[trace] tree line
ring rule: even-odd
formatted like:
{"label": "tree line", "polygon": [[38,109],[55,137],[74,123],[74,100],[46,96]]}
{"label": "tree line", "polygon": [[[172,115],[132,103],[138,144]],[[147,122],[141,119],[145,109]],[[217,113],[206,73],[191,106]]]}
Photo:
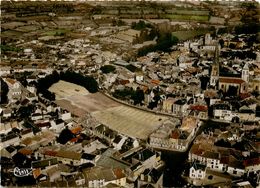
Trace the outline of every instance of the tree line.
{"label": "tree line", "polygon": [[130,89],[126,88],[122,90],[114,90],[116,91],[112,94],[113,96],[114,97],[121,100],[133,100],[134,104],[135,105],[139,104],[142,105],[144,100],[144,94],[143,90],[142,90],[138,87],[136,91],[131,88]]}
{"label": "tree line", "polygon": [[58,81],[62,80],[79,85],[87,89],[90,93],[94,93],[98,91],[98,84],[94,78],[90,76],[85,76],[79,73],[78,73],[71,71],[61,72],[60,74],[56,71],[55,71],[51,74],[46,76],[46,77],[39,79],[37,85],[36,83],[37,92],[42,94],[44,98],[45,98],[51,101],[55,100],[55,94],[51,92],[48,90],[53,84],[58,82]]}
{"label": "tree line", "polygon": [[0,104],[6,104],[8,101],[8,95],[7,97],[9,90],[7,83],[1,78],[0,79],[0,84],[1,88],[0,93]]}
{"label": "tree line", "polygon": [[170,48],[174,45],[176,45],[179,41],[179,39],[171,34],[172,33],[159,33],[158,37],[157,42],[155,45],[151,45],[143,47],[138,50],[138,56],[143,56],[150,52],[157,51],[170,51]]}

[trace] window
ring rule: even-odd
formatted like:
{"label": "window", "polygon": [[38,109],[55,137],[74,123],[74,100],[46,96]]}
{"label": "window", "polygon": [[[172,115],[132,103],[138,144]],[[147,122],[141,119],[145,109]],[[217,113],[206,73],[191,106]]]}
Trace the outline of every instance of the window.
{"label": "window", "polygon": [[224,88],[224,84],[222,84],[221,86],[222,90]]}
{"label": "window", "polygon": [[237,171],[235,170],[233,170],[233,174],[237,174]]}

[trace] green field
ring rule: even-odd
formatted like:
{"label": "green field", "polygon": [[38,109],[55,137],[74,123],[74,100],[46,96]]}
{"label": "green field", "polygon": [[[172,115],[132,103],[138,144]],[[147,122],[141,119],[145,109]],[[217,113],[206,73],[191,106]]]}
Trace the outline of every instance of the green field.
{"label": "green field", "polygon": [[209,20],[209,16],[205,15],[185,15],[169,14],[165,14],[161,16],[163,17],[161,18],[165,18],[168,19],[166,18],[173,20],[180,20],[195,21],[207,21]]}
{"label": "green field", "polygon": [[207,16],[209,15],[209,11],[205,10],[195,10],[179,9],[173,9],[169,10],[166,10],[166,13],[170,14],[185,15],[200,15]]}
{"label": "green field", "polygon": [[197,30],[181,31],[172,32],[172,36],[174,36],[178,38],[180,40],[186,40],[191,39],[197,36],[203,35],[207,33],[212,32],[208,29],[197,29]]}
{"label": "green field", "polygon": [[55,29],[57,30],[53,30],[42,33],[42,36],[60,36],[64,35],[70,31],[66,29]]}

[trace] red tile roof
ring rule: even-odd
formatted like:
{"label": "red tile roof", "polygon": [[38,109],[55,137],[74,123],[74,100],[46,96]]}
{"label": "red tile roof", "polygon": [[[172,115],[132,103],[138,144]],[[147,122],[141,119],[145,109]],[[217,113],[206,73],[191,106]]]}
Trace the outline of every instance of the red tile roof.
{"label": "red tile roof", "polygon": [[125,175],[122,170],[122,169],[117,168],[113,170],[114,173],[118,180],[119,179],[126,177],[125,176]]}
{"label": "red tile roof", "polygon": [[82,131],[82,127],[77,127],[75,128],[74,128],[70,131],[74,134],[77,134],[81,132]]}
{"label": "red tile roof", "polygon": [[14,84],[17,82],[15,80],[10,78],[6,78],[6,81],[13,85]]}
{"label": "red tile roof", "polygon": [[260,158],[255,158],[251,159],[248,159],[243,161],[244,166],[250,166],[259,165],[260,163]]}
{"label": "red tile roof", "polygon": [[227,77],[223,78],[219,78],[219,82],[222,83],[228,83],[241,84],[245,82],[245,81],[239,78],[230,78]]}
{"label": "red tile roof", "polygon": [[207,111],[208,110],[207,106],[203,105],[193,105],[189,108],[192,110],[203,111]]}
{"label": "red tile roof", "polygon": [[159,85],[160,81],[158,80],[153,80],[155,79],[151,80],[151,83],[158,85]]}
{"label": "red tile roof", "polygon": [[174,130],[171,135],[171,138],[176,139],[178,139],[180,135],[180,134],[178,130]]}
{"label": "red tile roof", "polygon": [[52,156],[56,156],[57,154],[57,152],[55,151],[48,150],[44,152],[44,155]]}
{"label": "red tile roof", "polygon": [[24,148],[23,148],[18,151],[24,155],[31,155],[32,154],[32,150]]}

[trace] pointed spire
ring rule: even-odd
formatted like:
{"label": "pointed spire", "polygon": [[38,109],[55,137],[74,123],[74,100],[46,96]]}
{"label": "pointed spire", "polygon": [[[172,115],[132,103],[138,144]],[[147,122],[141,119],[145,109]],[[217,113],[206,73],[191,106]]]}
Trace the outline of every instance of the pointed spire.
{"label": "pointed spire", "polygon": [[247,64],[246,62],[243,68],[243,70],[249,70],[248,62]]}

